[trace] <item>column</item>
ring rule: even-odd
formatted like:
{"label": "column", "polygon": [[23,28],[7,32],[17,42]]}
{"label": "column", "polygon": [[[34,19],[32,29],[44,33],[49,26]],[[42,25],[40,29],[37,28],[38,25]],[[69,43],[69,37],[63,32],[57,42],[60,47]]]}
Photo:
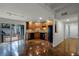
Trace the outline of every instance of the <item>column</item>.
{"label": "column", "polygon": [[79,54],[79,13],[78,16],[78,38],[77,45],[76,52],[78,56]]}

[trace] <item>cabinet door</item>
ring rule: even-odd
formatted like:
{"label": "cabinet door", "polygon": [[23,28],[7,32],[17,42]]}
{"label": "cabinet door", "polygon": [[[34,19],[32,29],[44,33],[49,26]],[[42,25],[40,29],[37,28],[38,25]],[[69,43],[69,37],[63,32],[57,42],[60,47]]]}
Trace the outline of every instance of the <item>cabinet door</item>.
{"label": "cabinet door", "polygon": [[38,40],[39,38],[40,40],[40,33],[39,32],[35,32],[34,37],[34,38]]}
{"label": "cabinet door", "polygon": [[40,39],[45,40],[45,33],[40,33]]}
{"label": "cabinet door", "polygon": [[29,33],[29,40],[35,39],[34,38],[34,33]]}

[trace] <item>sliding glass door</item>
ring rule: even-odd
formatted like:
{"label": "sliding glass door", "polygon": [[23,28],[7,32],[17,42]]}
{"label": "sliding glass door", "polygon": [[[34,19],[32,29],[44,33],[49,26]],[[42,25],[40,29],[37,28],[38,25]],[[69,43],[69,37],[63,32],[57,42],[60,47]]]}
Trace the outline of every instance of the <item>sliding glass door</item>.
{"label": "sliding glass door", "polygon": [[13,24],[10,24],[0,23],[0,43],[13,41],[24,39],[24,25],[19,25],[15,24],[17,25]]}
{"label": "sliding glass door", "polygon": [[24,26],[22,25],[16,25],[12,24],[11,27],[12,40],[13,41],[20,40],[24,39]]}
{"label": "sliding glass door", "polygon": [[9,42],[10,42],[11,37],[10,39],[11,32],[10,25],[10,24],[1,23],[0,26],[0,43]]}
{"label": "sliding glass door", "polygon": [[15,24],[11,24],[11,36],[12,40],[11,38],[12,44],[11,42],[12,50],[11,48],[12,52],[11,50],[12,54],[13,55],[19,55],[22,51],[22,50],[24,47],[23,48],[24,44],[23,45],[24,37],[24,25]]}
{"label": "sliding glass door", "polygon": [[4,23],[0,23],[0,55],[4,56],[7,55],[11,56],[14,55],[19,55],[19,52],[20,54],[23,48],[24,34],[24,25],[18,24],[12,24]]}

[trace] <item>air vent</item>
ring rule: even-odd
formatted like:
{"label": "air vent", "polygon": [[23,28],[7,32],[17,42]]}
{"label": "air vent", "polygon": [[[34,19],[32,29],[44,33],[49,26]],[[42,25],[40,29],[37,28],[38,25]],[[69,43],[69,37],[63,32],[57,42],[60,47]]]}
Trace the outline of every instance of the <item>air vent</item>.
{"label": "air vent", "polygon": [[61,16],[64,16],[69,14],[66,12],[62,13],[61,12]]}

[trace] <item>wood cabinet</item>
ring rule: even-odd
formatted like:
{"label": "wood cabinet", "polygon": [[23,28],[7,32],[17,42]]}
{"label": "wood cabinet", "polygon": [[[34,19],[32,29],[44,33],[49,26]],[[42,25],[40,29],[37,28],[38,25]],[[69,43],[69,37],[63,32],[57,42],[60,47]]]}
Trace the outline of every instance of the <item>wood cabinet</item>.
{"label": "wood cabinet", "polygon": [[[52,41],[51,42],[52,38],[53,37],[49,37],[53,35],[54,34],[50,34],[53,33],[53,29],[50,27],[48,26],[51,25],[52,27],[52,22],[50,21],[45,22],[47,21],[44,22],[31,22],[33,21],[26,23],[28,24],[27,27],[28,27],[27,32],[29,35],[29,40],[36,39],[49,40],[51,43]],[[51,31],[51,32],[50,33],[50,31]],[[50,38],[51,38],[51,39],[50,40]]]}

